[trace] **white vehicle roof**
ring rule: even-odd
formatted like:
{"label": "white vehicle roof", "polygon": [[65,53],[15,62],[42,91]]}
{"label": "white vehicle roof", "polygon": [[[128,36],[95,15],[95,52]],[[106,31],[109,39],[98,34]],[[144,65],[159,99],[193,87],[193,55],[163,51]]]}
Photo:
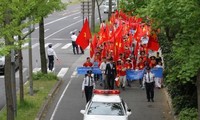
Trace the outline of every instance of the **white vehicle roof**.
{"label": "white vehicle roof", "polygon": [[121,102],[121,99],[119,95],[117,94],[94,94],[93,98],[92,99],[93,102],[107,102],[112,103],[112,102],[116,103]]}
{"label": "white vehicle roof", "polygon": [[126,120],[126,117],[124,116],[109,116],[95,115],[90,115],[86,117],[85,120]]}

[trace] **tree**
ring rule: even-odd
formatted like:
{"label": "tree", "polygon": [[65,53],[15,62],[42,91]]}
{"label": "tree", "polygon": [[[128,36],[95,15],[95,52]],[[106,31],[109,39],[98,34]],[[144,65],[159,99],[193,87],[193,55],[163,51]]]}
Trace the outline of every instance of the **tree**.
{"label": "tree", "polygon": [[[200,30],[199,25],[200,27],[200,22],[198,22],[200,18],[200,5],[198,1],[194,0],[189,1],[187,0],[167,1],[165,0],[151,0],[147,6],[147,7],[137,11],[145,16],[149,16],[153,21],[153,26],[156,28],[161,28],[161,33],[163,34],[170,44],[167,47],[171,48],[170,53],[166,54],[170,59],[169,61],[165,61],[166,63],[166,71],[167,75],[166,80],[169,84],[179,83],[183,86],[189,83],[196,83],[197,90],[198,96],[198,115],[200,119],[200,82],[199,78],[200,72],[199,73],[200,65],[200,60],[199,62],[200,56],[199,57],[200,50],[199,46],[200,44],[199,39]],[[197,79],[193,82],[193,77]]]}
{"label": "tree", "polygon": [[41,69],[42,73],[47,73],[47,65],[46,56],[45,47],[44,43],[45,45],[44,36],[45,36],[44,33],[44,18],[48,16],[47,15],[55,11],[56,10],[61,10],[65,8],[65,5],[60,1],[62,0],[38,0],[37,3],[38,1],[38,6],[36,10],[35,11],[35,15],[36,17],[40,17],[39,24],[39,37],[40,49],[41,65]]}

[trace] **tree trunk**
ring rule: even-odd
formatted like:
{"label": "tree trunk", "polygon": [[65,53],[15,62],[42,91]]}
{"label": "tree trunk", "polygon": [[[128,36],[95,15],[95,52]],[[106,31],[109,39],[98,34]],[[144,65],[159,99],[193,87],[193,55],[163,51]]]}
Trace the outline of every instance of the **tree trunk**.
{"label": "tree trunk", "polygon": [[198,120],[200,120],[200,68],[197,75],[197,97],[198,99],[197,98],[198,102]]}
{"label": "tree trunk", "polygon": [[92,0],[92,11],[91,24],[92,32],[95,32],[95,0]]}
{"label": "tree trunk", "polygon": [[[5,56],[5,70],[4,74],[5,78],[5,89],[6,87],[5,92],[6,97],[7,113],[7,120],[14,120],[15,118],[14,106],[13,95],[12,81],[11,70],[11,50],[8,55]],[[9,25],[10,24],[11,16],[10,17],[11,11],[9,10],[7,10],[5,14],[5,25]],[[9,40],[9,36],[5,36],[5,45],[8,46],[12,45],[13,43]]]}
{"label": "tree trunk", "polygon": [[18,51],[19,67],[19,81],[20,95],[20,103],[23,103],[24,101],[24,92],[23,77],[23,63],[22,62],[23,58],[21,48],[21,41],[20,43],[21,39],[21,36],[18,37],[18,39],[20,44],[19,48],[20,46],[20,49]]}
{"label": "tree trunk", "polygon": [[100,23],[102,23],[101,13],[100,10],[100,5],[102,4],[99,4],[98,0],[96,0],[97,4],[99,17]]}
{"label": "tree trunk", "polygon": [[40,49],[41,64],[41,72],[47,74],[47,63],[46,60],[47,62],[46,57],[45,48],[44,33],[44,21],[43,17],[42,17],[39,23],[39,35]]}
{"label": "tree trunk", "polygon": [[108,17],[108,21],[110,21],[110,19],[112,12],[112,0],[109,0],[109,6]]}

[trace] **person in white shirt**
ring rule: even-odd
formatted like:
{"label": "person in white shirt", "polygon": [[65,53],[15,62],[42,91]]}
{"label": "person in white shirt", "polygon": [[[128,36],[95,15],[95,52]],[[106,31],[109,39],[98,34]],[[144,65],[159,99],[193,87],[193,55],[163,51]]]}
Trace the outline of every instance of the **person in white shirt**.
{"label": "person in white shirt", "polygon": [[[163,78],[155,77],[155,87],[160,89],[161,87],[162,89],[162,82]],[[157,65],[156,64],[155,68],[162,68],[163,70],[162,63],[159,61]]]}
{"label": "person in white shirt", "polygon": [[[71,36],[72,41],[73,53],[75,54],[79,54],[78,45],[76,43],[77,36],[74,31]],[[76,48],[76,53],[75,51]]]}
{"label": "person in white shirt", "polygon": [[102,75],[102,81],[104,84],[104,89],[106,84],[105,82],[106,80],[105,81],[106,77],[105,73],[106,65],[106,57],[101,58],[103,59],[103,62],[101,63],[99,68],[101,69]]}
{"label": "person in white shirt", "polygon": [[93,91],[95,88],[95,84],[94,77],[92,77],[91,73],[92,75],[92,71],[90,69],[89,71],[88,69],[87,74],[83,81],[82,86],[82,92],[85,92],[86,102],[86,103],[91,100],[93,92]]}
{"label": "person in white shirt", "polygon": [[146,34],[142,37],[141,38],[141,44],[148,44],[149,38]]}
{"label": "person in white shirt", "polygon": [[153,103],[154,101],[154,92],[155,78],[154,74],[149,70],[151,70],[150,67],[147,67],[146,69],[146,73],[143,78],[143,87],[145,83],[145,85],[147,98],[148,102],[150,102],[150,98]]}
{"label": "person in white shirt", "polygon": [[53,48],[52,49],[52,44],[49,44],[48,47],[47,51],[48,61],[48,68],[51,72],[53,70],[54,64],[54,56],[58,61],[58,58]]}

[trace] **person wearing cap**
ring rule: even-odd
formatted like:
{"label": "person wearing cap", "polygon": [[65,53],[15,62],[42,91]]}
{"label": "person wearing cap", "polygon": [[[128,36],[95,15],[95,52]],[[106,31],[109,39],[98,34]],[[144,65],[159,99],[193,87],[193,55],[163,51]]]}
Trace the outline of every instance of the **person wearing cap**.
{"label": "person wearing cap", "polygon": [[88,69],[87,74],[83,81],[82,86],[82,92],[85,93],[86,101],[86,103],[91,100],[93,92],[93,91],[95,88],[95,83],[94,79],[91,74],[93,73],[91,72],[93,71],[89,70]]}
{"label": "person wearing cap", "polygon": [[[77,46],[76,42],[77,36],[74,31],[71,36],[72,41],[73,53],[75,54],[79,54],[78,44]],[[76,53],[75,51],[76,48]]]}
{"label": "person wearing cap", "polygon": [[54,56],[58,61],[58,58],[56,54],[56,53],[52,47],[52,44],[49,44],[48,47],[47,51],[48,61],[48,68],[51,72],[53,70],[54,64]]}
{"label": "person wearing cap", "polygon": [[147,98],[147,99],[149,103],[151,99],[152,102],[154,102],[154,91],[155,81],[155,77],[153,73],[151,72],[151,68],[149,67],[146,68],[146,73],[143,78],[143,85],[145,85]]}

